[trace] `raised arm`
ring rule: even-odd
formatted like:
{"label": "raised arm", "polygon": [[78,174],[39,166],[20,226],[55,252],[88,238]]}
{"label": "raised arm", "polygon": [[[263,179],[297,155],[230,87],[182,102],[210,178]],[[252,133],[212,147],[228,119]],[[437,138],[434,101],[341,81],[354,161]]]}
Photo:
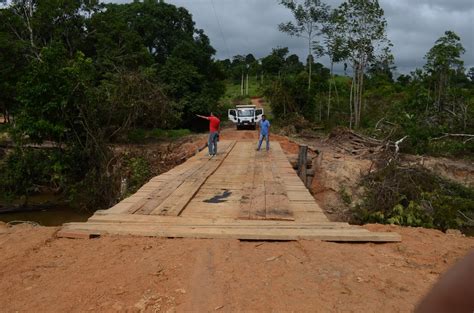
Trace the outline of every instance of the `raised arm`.
{"label": "raised arm", "polygon": [[207,120],[210,119],[206,116],[204,116],[196,114],[196,116]]}

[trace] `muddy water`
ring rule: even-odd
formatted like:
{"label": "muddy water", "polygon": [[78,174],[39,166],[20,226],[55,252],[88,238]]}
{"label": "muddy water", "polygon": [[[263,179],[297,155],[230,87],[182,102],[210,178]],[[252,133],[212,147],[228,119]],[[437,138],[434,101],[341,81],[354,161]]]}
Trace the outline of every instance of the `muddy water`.
{"label": "muddy water", "polygon": [[[90,212],[76,210],[70,207],[60,198],[51,194],[42,194],[30,197],[28,203],[29,201],[30,206],[23,207],[19,206],[19,203],[5,204],[0,203],[0,221],[7,223],[14,221],[23,221],[34,222],[44,226],[58,226],[68,222],[84,222],[94,213]],[[2,213],[1,211],[6,211],[10,211]]]}
{"label": "muddy water", "polygon": [[28,221],[37,223],[43,226],[59,226],[64,223],[71,222],[83,222],[87,220],[92,214],[87,212],[78,212],[70,208],[64,207],[66,208],[59,208],[40,210],[9,213],[0,213],[0,221],[6,222],[19,221]]}

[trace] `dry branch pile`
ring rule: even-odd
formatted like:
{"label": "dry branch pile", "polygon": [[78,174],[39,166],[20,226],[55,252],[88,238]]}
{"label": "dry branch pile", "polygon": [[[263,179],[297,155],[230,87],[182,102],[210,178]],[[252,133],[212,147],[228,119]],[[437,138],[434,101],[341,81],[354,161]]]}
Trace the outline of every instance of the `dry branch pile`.
{"label": "dry branch pile", "polygon": [[378,155],[381,153],[386,153],[392,156],[396,156],[398,153],[400,144],[408,137],[406,136],[396,141],[392,141],[387,139],[381,140],[357,133],[355,131],[345,128],[335,128],[330,134],[327,140],[333,145],[346,152],[358,157],[366,157],[372,155]]}

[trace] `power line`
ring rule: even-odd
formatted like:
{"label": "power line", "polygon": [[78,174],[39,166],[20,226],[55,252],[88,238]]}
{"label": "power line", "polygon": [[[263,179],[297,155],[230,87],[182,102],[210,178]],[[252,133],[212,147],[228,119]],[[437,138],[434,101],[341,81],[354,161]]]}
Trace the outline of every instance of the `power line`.
{"label": "power line", "polygon": [[226,48],[227,52],[227,54],[230,61],[231,59],[230,50],[224,35],[222,29],[219,18],[218,17],[217,12],[215,8],[214,2],[215,1],[211,0],[211,2],[213,9],[217,22],[218,26],[221,36]]}

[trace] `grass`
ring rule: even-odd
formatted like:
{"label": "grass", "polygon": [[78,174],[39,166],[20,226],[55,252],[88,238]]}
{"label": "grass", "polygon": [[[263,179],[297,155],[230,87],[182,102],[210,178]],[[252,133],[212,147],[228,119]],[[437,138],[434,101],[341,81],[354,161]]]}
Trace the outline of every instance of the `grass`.
{"label": "grass", "polygon": [[149,130],[143,129],[133,129],[127,135],[128,142],[141,143],[148,141],[168,139],[177,139],[191,134],[192,132],[188,129],[177,129],[173,130],[153,129]]}
{"label": "grass", "polygon": [[[249,95],[241,95],[241,87],[240,82],[232,81],[230,80],[226,82],[226,91],[221,101],[222,102],[229,107],[234,107],[235,101],[239,101],[243,104],[250,104],[250,98],[260,96],[261,94],[259,81],[254,78],[249,76]],[[244,91],[245,93],[245,88]]]}
{"label": "grass", "polygon": [[[241,87],[240,82],[234,81],[227,81],[226,88],[226,92],[224,97],[227,97],[232,99],[240,97],[242,97],[241,92]],[[261,95],[260,88],[260,80],[257,80],[255,76],[249,76],[249,93],[250,94],[243,96],[248,98],[253,97],[259,96]],[[244,87],[244,94],[245,92],[246,91]]]}

